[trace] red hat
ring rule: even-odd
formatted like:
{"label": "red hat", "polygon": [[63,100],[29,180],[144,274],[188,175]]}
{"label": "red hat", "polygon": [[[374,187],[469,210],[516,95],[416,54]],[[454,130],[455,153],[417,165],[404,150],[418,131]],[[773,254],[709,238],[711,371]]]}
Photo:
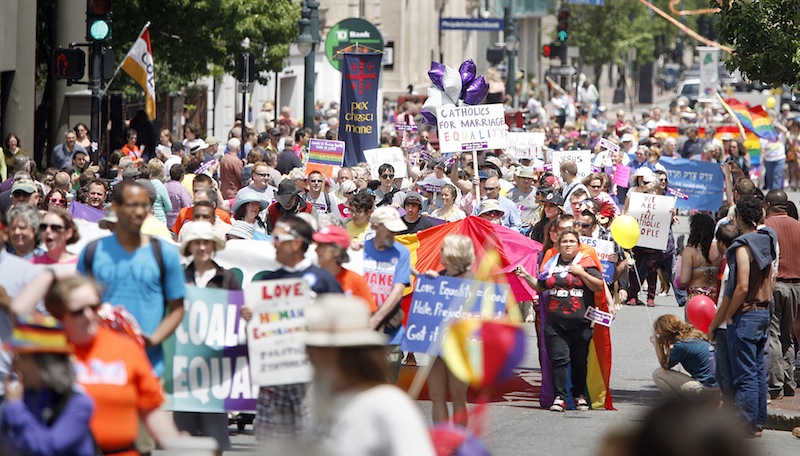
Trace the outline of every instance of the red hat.
{"label": "red hat", "polygon": [[334,225],[330,225],[324,227],[313,235],[313,240],[320,244],[336,244],[346,250],[350,244],[350,238],[348,232],[344,228]]}
{"label": "red hat", "polygon": [[601,208],[598,215],[600,215],[607,218],[613,218],[615,213],[614,208],[611,204],[605,203],[601,205]]}

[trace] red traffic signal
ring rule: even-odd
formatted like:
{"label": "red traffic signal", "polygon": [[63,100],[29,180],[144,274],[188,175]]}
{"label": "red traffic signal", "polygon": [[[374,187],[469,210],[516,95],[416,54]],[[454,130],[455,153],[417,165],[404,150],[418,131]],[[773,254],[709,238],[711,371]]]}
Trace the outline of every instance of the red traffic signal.
{"label": "red traffic signal", "polygon": [[543,56],[548,58],[551,57],[552,53],[552,49],[551,45],[547,44],[542,47],[542,54]]}
{"label": "red traffic signal", "polygon": [[85,65],[85,54],[83,50],[77,49],[56,49],[53,54],[52,65],[51,69],[55,78],[58,79],[79,80],[84,77]]}
{"label": "red traffic signal", "polygon": [[557,59],[561,57],[561,52],[562,48],[561,43],[555,42],[551,42],[553,43],[542,45],[542,55],[546,58]]}

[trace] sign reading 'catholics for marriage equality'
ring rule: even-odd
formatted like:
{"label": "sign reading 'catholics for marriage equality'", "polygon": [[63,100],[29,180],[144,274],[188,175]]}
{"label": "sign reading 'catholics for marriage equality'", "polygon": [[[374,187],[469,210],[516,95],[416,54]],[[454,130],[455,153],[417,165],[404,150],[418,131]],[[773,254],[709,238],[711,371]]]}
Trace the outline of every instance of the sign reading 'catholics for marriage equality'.
{"label": "sign reading 'catholics for marriage equality'", "polygon": [[187,286],[185,298],[186,312],[182,321],[172,336],[164,342],[165,362],[164,384],[165,394],[165,409],[177,411],[208,412],[220,412],[255,409],[258,387],[252,384],[248,360],[245,326],[239,311],[243,301],[243,292]]}
{"label": "sign reading 'catholics for marriage equality'", "polygon": [[651,248],[659,250],[665,250],[667,245],[670,225],[672,218],[672,210],[675,204],[675,197],[649,194],[636,192],[627,194],[630,199],[629,210],[630,215],[638,221],[640,229],[640,236],[636,246]]}
{"label": "sign reading 'catholics for marriage equality'", "polygon": [[505,122],[504,108],[502,104],[487,104],[489,105],[444,106],[439,108],[437,112],[438,135],[440,142],[440,152],[444,154],[449,153],[459,153],[463,151],[490,149],[505,149],[507,145],[507,135],[508,128]]}
{"label": "sign reading 'catholics for marriage equality'", "polygon": [[246,300],[254,315],[248,326],[247,331],[252,381],[259,386],[268,386],[310,382],[312,375],[312,370],[306,355],[304,340],[306,329],[305,312],[311,301],[310,290],[307,283],[301,279],[283,279],[251,282],[245,291]]}
{"label": "sign reading 'catholics for marriage equality'", "polygon": [[434,279],[426,276],[420,276],[415,282],[405,336],[401,344],[401,350],[407,351],[434,354],[438,355],[440,345],[449,326],[455,319],[472,318],[482,318],[483,308],[482,303],[484,299],[490,300],[488,308],[491,315],[483,315],[487,319],[500,319],[505,313],[506,304],[511,286],[442,276]]}

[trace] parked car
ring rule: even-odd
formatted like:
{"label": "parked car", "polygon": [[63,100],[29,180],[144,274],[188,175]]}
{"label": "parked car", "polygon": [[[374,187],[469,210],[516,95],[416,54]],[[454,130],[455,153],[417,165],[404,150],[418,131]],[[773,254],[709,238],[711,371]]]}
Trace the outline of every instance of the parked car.
{"label": "parked car", "polygon": [[690,79],[684,79],[678,87],[676,100],[682,97],[686,98],[688,102],[690,108],[694,108],[698,98],[699,92],[700,78],[692,78]]}

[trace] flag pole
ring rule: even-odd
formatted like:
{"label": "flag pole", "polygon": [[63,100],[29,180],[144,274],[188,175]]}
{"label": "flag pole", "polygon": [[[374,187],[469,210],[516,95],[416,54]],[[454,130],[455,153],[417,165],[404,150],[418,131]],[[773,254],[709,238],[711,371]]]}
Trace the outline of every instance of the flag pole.
{"label": "flag pole", "polygon": [[736,123],[740,131],[741,136],[743,141],[747,140],[747,138],[745,130],[737,115],[733,112],[729,105],[723,100],[719,93],[715,91],[715,94],[728,114],[729,114]]}
{"label": "flag pole", "polygon": [[[108,89],[115,79],[118,73],[122,67],[125,61],[124,57],[117,67],[112,77],[102,91],[101,96],[105,95]],[[149,20],[143,27],[140,32],[137,36],[134,44],[138,38],[141,37],[145,30],[147,30],[151,24]],[[127,52],[126,55],[127,58]]]}

